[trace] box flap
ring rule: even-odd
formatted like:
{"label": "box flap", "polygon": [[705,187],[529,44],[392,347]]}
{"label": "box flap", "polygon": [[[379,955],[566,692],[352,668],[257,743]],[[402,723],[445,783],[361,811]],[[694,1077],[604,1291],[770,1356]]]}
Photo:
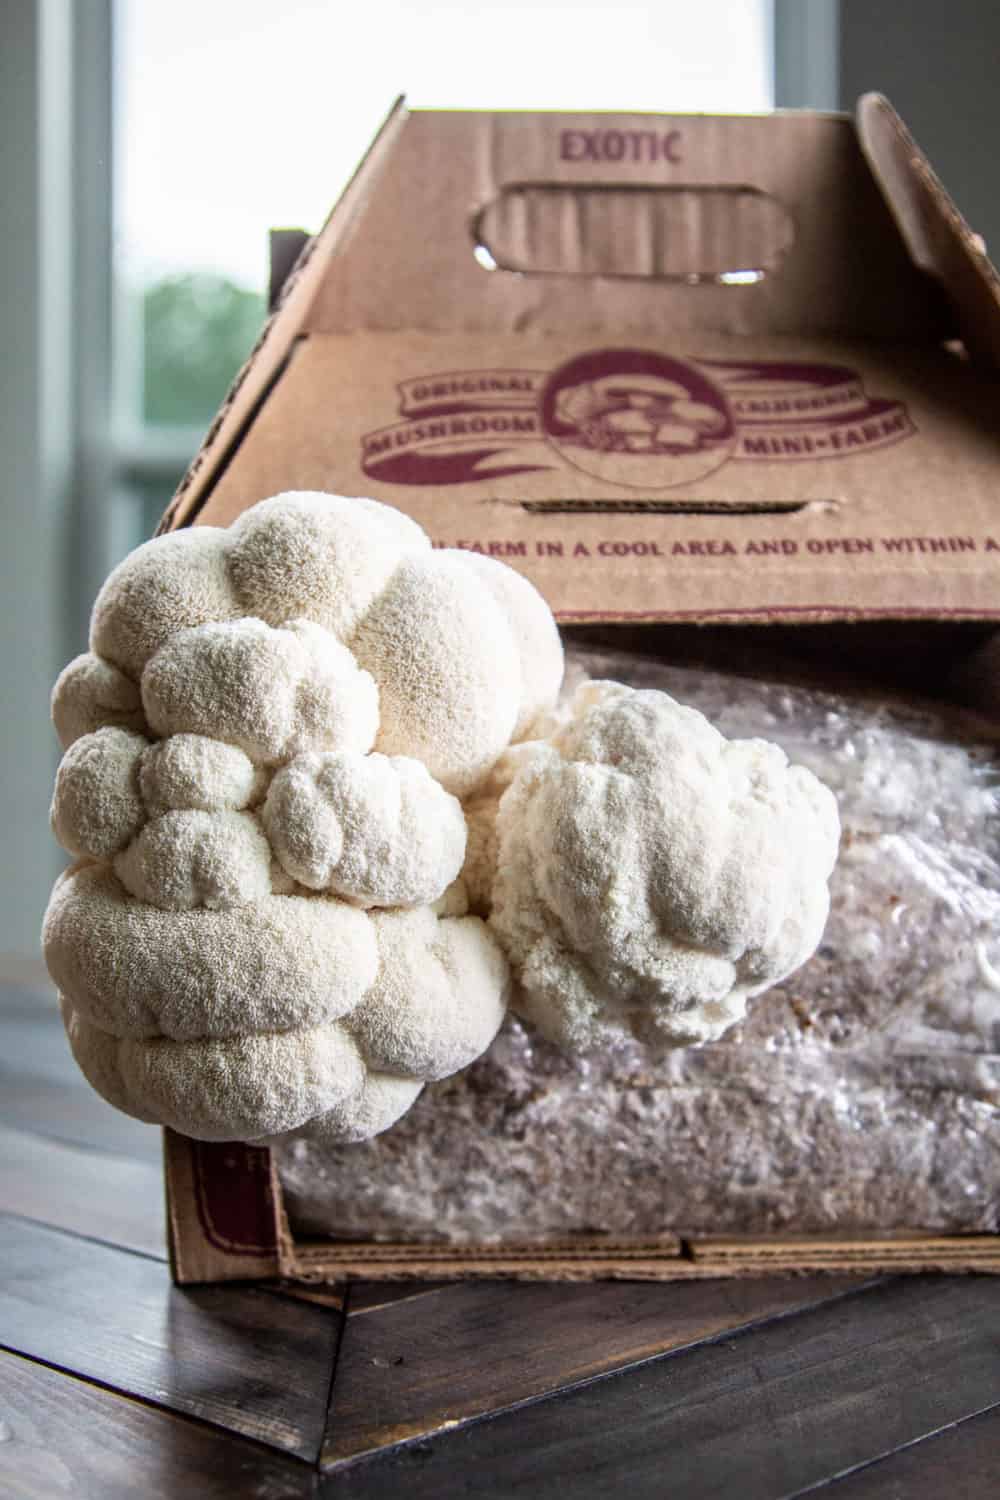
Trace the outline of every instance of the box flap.
{"label": "box flap", "polygon": [[983,240],[969,227],[899,115],[884,96],[870,92],[859,101],[857,115],[859,143],[876,176],[916,265],[937,277],[948,292],[957,313],[960,334],[968,351],[979,363],[994,370],[1000,368],[1000,277],[991,263]]}
{"label": "box flap", "polygon": [[954,331],[937,284],[913,263],[861,151],[850,118],[809,113],[780,113],[748,117],[427,111],[408,115],[348,239],[319,287],[305,323],[309,332],[342,333],[361,329],[493,333],[651,333],[713,331],[740,335],[809,334],[878,339],[937,340]]}
{"label": "box flap", "polygon": [[269,321],[178,490],[160,529],[190,522],[284,367],[296,339],[311,332],[429,330],[491,333],[727,331],[737,336],[783,332],[933,342],[957,335],[960,327],[941,287],[948,285],[972,348],[1000,348],[997,277],[886,101],[868,95],[856,129],[848,117],[797,111],[745,117],[409,111],[398,101],[320,234],[307,243]]}
{"label": "box flap", "polygon": [[[412,514],[440,545],[474,547],[503,558],[536,582],[561,620],[806,621],[873,618],[995,620],[1000,546],[995,376],[1000,348],[1000,281],[888,103],[867,95],[857,119],[804,112],[741,117],[394,111],[321,234],[304,251],[274,315],[163,524],[224,524],[267,495],[295,487],[373,496]],[[963,329],[980,367],[948,347]]]}

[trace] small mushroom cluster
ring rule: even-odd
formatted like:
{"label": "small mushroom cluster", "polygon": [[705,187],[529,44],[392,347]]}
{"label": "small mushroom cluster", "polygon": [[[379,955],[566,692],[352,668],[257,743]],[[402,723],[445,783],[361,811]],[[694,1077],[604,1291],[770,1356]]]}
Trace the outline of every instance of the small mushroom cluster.
{"label": "small mushroom cluster", "polygon": [[814,777],[764,741],[727,741],[701,715],[660,693],[592,683],[558,709],[563,651],[550,610],[525,578],[479,554],[435,549],[413,521],[371,501],[295,492],[254,505],[230,529],[193,528],[141,546],[110,576],[93,609],[90,652],[70,663],[54,688],[53,715],[65,748],[52,806],[53,830],[77,861],[55,886],[43,940],[76,1058],[93,1086],[120,1109],[202,1139],[274,1140],[301,1133],[329,1141],[360,1141],[391,1126],[424,1087],[468,1065],[492,1043],[508,1001],[567,1050],[613,1045],[627,1035],[655,1049],[711,1041],[743,1016],[748,1000],[804,962],[821,936],[839,828],[834,798]]}
{"label": "small mushroom cluster", "polygon": [[487,863],[492,925],[520,981],[519,1011],[566,1051],[587,1050],[631,1037],[656,1052],[715,1040],[745,1017],[748,1001],[802,966],[820,942],[829,909],[828,881],[838,853],[839,819],[835,796],[807,768],[790,764],[779,746],[761,739],[727,740],[702,714],[662,693],[594,680],[581,686],[565,709],[564,720],[545,740],[507,752],[507,781],[496,807]]}

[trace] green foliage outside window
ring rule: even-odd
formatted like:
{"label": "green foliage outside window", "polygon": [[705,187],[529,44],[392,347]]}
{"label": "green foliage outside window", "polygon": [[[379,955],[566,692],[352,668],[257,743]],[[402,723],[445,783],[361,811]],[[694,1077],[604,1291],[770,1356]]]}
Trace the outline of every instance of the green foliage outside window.
{"label": "green foliage outside window", "polygon": [[233,378],[255,342],[265,315],[264,298],[221,276],[208,273],[184,273],[171,276],[149,285],[143,295],[143,419],[152,425],[206,426],[215,414]]}

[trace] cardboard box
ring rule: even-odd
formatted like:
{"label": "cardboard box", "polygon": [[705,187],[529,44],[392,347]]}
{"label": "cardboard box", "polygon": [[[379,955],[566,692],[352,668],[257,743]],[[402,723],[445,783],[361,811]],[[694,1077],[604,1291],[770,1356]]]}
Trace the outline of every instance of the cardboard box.
{"label": "cardboard box", "polygon": [[[253,503],[284,489],[320,489],[380,498],[414,516],[440,545],[479,548],[521,570],[541,589],[561,622],[811,626],[829,652],[875,642],[900,669],[927,673],[929,641],[940,692],[977,679],[966,667],[1000,618],[1000,451],[995,418],[1000,346],[1000,280],[889,103],[869,94],[854,118],[802,112],[745,117],[415,112],[397,104],[321,233],[305,246],[262,335],[164,518],[163,527],[227,524]],[[294,1241],[266,1150],[189,1142],[166,1134],[171,1260],[179,1281],[277,1274],[308,1280],[364,1276],[685,1277],[784,1269],[1000,1269],[1000,1239],[989,1236],[817,1241],[584,1242],[503,1249]]]}

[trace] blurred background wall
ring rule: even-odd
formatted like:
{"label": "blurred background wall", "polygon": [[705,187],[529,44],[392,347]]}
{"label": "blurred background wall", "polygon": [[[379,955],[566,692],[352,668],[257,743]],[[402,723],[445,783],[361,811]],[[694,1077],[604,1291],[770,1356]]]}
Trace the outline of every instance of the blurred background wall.
{"label": "blurred background wall", "polygon": [[62,856],[47,833],[47,809],[57,752],[47,713],[49,687],[61,665],[85,646],[88,605],[109,568],[150,533],[264,316],[269,225],[318,227],[394,97],[404,91],[415,106],[744,111],[774,106],[849,107],[863,90],[879,87],[896,102],[977,230],[1000,241],[1000,208],[994,186],[1000,107],[994,81],[1000,52],[1000,8],[981,0],[824,0],[603,0],[423,0],[372,0],[360,7],[324,0],[238,0],[5,0],[0,9],[0,191],[5,212],[0,254],[0,503],[3,527],[0,614],[4,738],[0,771],[0,828],[6,853],[0,917],[0,964],[36,964],[40,914]]}

